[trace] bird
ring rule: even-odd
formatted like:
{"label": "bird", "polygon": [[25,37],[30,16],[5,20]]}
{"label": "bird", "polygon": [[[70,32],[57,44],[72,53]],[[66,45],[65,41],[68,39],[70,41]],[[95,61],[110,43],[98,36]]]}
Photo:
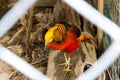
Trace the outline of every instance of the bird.
{"label": "bird", "polygon": [[67,22],[59,22],[55,23],[52,27],[50,27],[46,33],[44,38],[45,40],[45,45],[54,50],[59,50],[64,51],[64,53],[65,63],[60,64],[65,66],[64,67],[63,71],[65,71],[65,75],[69,72],[73,71],[70,69],[71,61],[70,63],[71,59],[71,54],[77,50],[77,49],[80,45],[82,41],[87,40],[91,42],[96,48],[96,43],[94,38],[90,33],[86,32],[81,32],[78,27],[73,24],[71,24]]}

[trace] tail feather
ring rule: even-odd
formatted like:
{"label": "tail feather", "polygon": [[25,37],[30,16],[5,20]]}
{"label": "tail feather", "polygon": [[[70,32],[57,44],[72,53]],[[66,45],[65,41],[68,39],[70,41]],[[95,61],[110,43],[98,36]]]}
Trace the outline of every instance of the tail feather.
{"label": "tail feather", "polygon": [[96,40],[95,39],[92,35],[87,32],[81,32],[81,36],[78,38],[82,41],[85,40],[89,40],[95,47],[96,49],[97,47]]}

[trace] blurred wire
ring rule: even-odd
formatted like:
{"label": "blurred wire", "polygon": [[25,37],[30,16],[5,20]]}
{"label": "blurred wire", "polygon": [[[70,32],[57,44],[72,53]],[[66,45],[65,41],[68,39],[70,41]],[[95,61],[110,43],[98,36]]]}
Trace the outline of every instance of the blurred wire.
{"label": "blurred wire", "polygon": [[[109,34],[110,36],[115,42],[113,42],[109,48],[105,51],[105,55],[104,53],[99,60],[89,69],[83,74],[82,73],[81,77],[77,78],[77,80],[93,80],[106,69],[107,69],[110,64],[118,57],[120,52],[119,47],[120,42],[120,37],[118,37],[120,33],[120,28],[115,24],[98,12],[83,0],[63,0],[67,3],[86,18]],[[31,66],[23,60],[8,50],[1,46],[0,47],[0,58],[5,61],[7,62],[18,70],[23,73],[27,76],[33,80],[49,80],[48,78]],[[1,19],[0,24],[0,37],[2,37],[15,23],[15,22],[19,20],[19,19],[28,9],[36,0],[19,0],[11,10]]]}

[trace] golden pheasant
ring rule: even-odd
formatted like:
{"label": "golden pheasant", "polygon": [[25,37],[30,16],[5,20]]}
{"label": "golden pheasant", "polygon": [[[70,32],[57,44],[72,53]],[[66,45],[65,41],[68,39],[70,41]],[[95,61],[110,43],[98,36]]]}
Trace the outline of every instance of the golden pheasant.
{"label": "golden pheasant", "polygon": [[65,59],[66,62],[61,65],[65,65],[64,67],[64,71],[66,72],[65,74],[71,71],[70,66],[71,62],[70,64],[70,57],[72,53],[72,52],[76,51],[76,50],[79,46],[81,42],[81,41],[85,40],[89,40],[94,44],[95,44],[94,41],[94,39],[89,33],[85,32],[80,32],[80,31],[75,25],[71,25],[67,23],[63,22],[58,22],[60,23],[57,23],[46,32],[45,37],[45,45],[48,45],[51,49],[56,50],[61,50],[66,52],[67,53],[67,57],[65,53],[64,55]]}

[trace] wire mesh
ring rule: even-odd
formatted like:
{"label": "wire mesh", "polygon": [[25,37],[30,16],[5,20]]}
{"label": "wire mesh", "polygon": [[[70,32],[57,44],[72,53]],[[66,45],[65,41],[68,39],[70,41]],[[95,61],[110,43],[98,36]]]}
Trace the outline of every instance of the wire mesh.
{"label": "wire mesh", "polygon": [[[107,18],[105,17],[96,10],[83,0],[64,0],[67,4],[74,8],[75,10],[86,18],[93,23],[98,26],[106,32],[113,40],[113,41],[111,45],[99,59],[94,65],[83,74],[75,80],[93,80],[99,75],[106,69],[107,69],[109,65],[113,63],[116,58],[118,57],[120,52],[119,47],[120,41],[119,43],[120,37],[118,37],[120,33],[120,28],[115,24]],[[30,78],[30,79],[35,80],[49,80],[49,78],[48,78],[42,74],[29,64],[17,56],[13,54],[13,53],[1,46],[0,47],[0,58],[5,61],[12,66]],[[1,19],[0,24],[1,27],[0,32],[0,37],[2,37],[15,23],[28,9],[36,0],[19,0],[13,8]],[[23,65],[25,66],[18,67],[18,65]],[[7,25],[6,23],[7,21]],[[31,72],[32,70],[32,74]],[[114,36],[115,35],[117,36]]]}

